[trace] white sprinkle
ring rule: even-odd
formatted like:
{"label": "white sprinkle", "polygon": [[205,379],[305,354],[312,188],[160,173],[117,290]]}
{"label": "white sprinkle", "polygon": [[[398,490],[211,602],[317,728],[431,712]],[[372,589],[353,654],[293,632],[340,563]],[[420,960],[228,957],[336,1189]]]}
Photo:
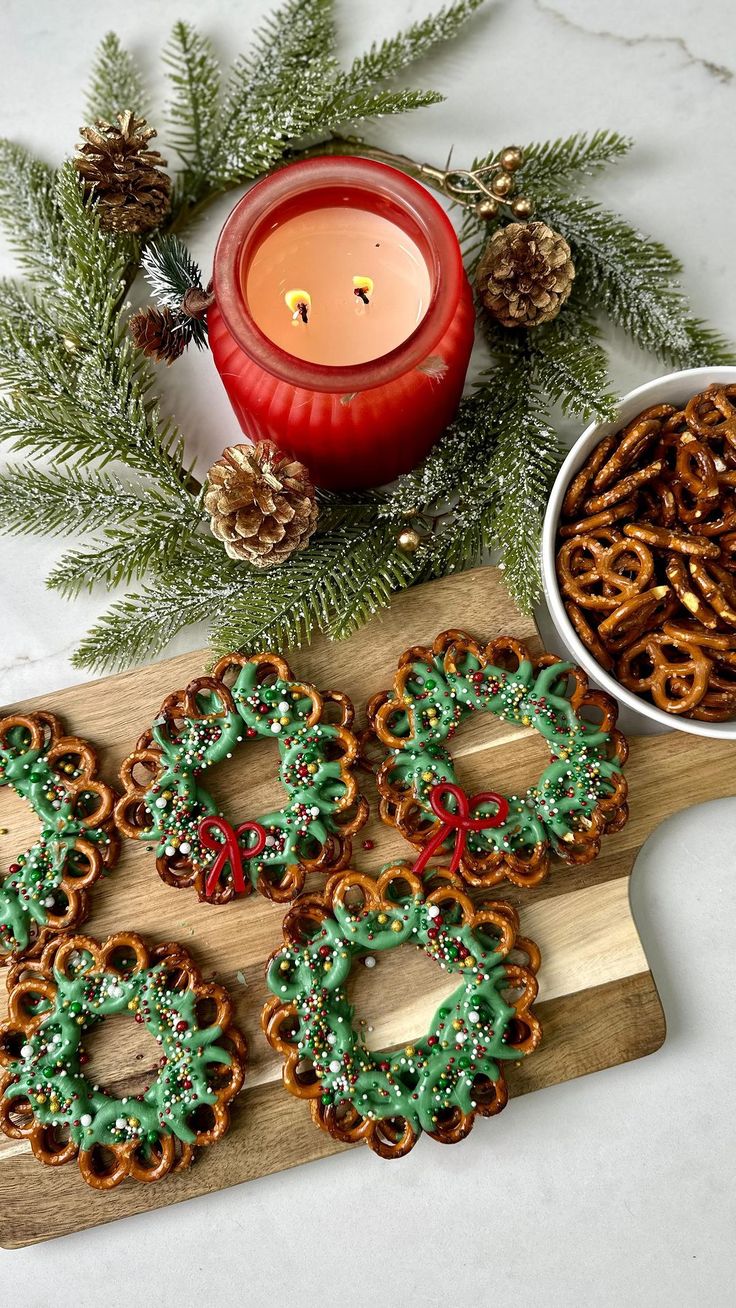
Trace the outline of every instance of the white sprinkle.
{"label": "white sprinkle", "polygon": [[480,1015],[478,1011],[473,1010],[468,1013],[468,1021],[475,1023],[480,1020]]}
{"label": "white sprinkle", "polygon": [[121,1118],[116,1119],[115,1124],[116,1129],[121,1130],[125,1128],[127,1123],[125,1118],[119,1117]]}
{"label": "white sprinkle", "polygon": [[80,1122],[83,1127],[87,1127],[91,1125],[92,1121],[91,1115],[87,1113],[80,1116]]}
{"label": "white sprinkle", "polygon": [[171,857],[175,855],[176,851],[174,847],[168,844],[165,848],[165,852],[166,856]]}
{"label": "white sprinkle", "polygon": [[270,835],[266,837],[265,843],[266,847],[273,847],[276,843],[276,839]]}
{"label": "white sprinkle", "polygon": [[427,913],[429,917],[434,919],[438,916],[440,912],[439,908],[435,905],[430,905],[427,909]]}
{"label": "white sprinkle", "polygon": [[290,707],[289,703],[286,701],[281,701],[278,705],[278,710],[281,714],[285,714],[289,711]]}
{"label": "white sprinkle", "polygon": [[363,961],[365,967],[370,969],[376,967],[376,959],[371,956],[366,956]]}
{"label": "white sprinkle", "polygon": [[272,722],[270,728],[273,733],[277,734],[281,732],[281,724],[278,722]]}
{"label": "white sprinkle", "polygon": [[184,855],[188,855],[191,851],[191,846],[189,842],[182,842],[180,846],[180,852]]}
{"label": "white sprinkle", "polygon": [[310,812],[313,817],[318,817],[320,812],[319,806],[311,806]]}
{"label": "white sprinkle", "polygon": [[329,1069],[332,1073],[336,1073],[340,1071],[341,1065],[338,1059],[332,1059],[329,1064]]}
{"label": "white sprinkle", "polygon": [[456,1043],[460,1045],[464,1044],[468,1038],[466,1033],[461,1031],[457,1033],[456,1038]]}
{"label": "white sprinkle", "polygon": [[30,1044],[24,1044],[21,1049],[21,1054],[24,1059],[28,1059],[32,1057],[34,1052],[33,1046]]}
{"label": "white sprinkle", "polygon": [[164,809],[167,805],[167,800],[162,797],[156,800],[156,806],[160,809]]}

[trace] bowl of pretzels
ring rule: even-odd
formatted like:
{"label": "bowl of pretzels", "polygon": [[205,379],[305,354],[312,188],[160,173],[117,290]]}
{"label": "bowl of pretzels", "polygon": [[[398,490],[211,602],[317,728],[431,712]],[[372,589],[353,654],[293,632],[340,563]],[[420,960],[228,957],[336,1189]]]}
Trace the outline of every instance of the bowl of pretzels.
{"label": "bowl of pretzels", "polygon": [[553,486],[545,518],[542,549],[543,580],[550,613],[557,631],[577,660],[600,685],[632,709],[660,724],[696,734],[736,739],[736,367],[717,366],[680,371],[649,382],[622,398],[616,422],[591,424],[570,451]]}

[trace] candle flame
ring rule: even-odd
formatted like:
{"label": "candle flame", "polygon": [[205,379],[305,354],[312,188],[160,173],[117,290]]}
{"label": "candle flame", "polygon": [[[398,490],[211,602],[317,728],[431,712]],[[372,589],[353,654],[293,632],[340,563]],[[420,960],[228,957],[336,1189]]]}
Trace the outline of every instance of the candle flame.
{"label": "candle flame", "polygon": [[354,276],[352,280],[353,284],[354,294],[365,304],[369,304],[369,299],[373,292],[374,285],[373,281],[370,277],[362,276]]}
{"label": "candle flame", "polygon": [[286,292],[284,296],[284,300],[287,307],[290,311],[294,322],[301,321],[307,324],[309,311],[311,310],[311,297],[307,291],[299,288],[295,288]]}

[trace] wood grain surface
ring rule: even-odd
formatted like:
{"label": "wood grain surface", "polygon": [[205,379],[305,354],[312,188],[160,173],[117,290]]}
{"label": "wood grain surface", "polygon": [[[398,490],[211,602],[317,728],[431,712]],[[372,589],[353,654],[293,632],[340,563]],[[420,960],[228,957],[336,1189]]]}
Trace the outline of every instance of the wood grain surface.
{"label": "wood grain surface", "polygon": [[[84,929],[99,938],[119,929],[139,930],[149,941],[177,939],[190,949],[206,974],[229,987],[251,1051],[247,1088],[235,1104],[231,1131],[221,1143],[203,1151],[190,1172],[148,1186],[128,1181],[110,1193],[91,1191],[73,1164],[51,1169],[35,1161],[26,1143],[0,1139],[0,1242],[7,1247],[21,1246],[213,1191],[344,1149],[312,1124],[306,1103],[292,1099],[280,1085],[280,1062],[260,1033],[259,1014],[265,997],[264,960],[280,941],[282,909],[255,895],[226,906],[199,904],[193,891],[164,886],[144,845],[125,840],[120,864],[93,893],[92,914]],[[546,883],[529,892],[503,887],[503,895],[521,908],[523,932],[537,940],[543,955],[538,1009],[546,1034],[541,1050],[509,1073],[511,1095],[528,1092],[654,1052],[665,1038],[664,1016],[629,907],[628,879],[636,854],[655,826],[677,809],[732,793],[736,744],[674,733],[633,739],[628,766],[632,818],[622,832],[606,839],[602,856],[587,867],[569,868],[556,862]],[[541,648],[533,622],[514,611],[495,569],[483,568],[408,591],[353,638],[335,646],[320,639],[290,657],[293,672],[324,689],[342,689],[353,698],[361,725],[363,706],[372,693],[390,684],[399,654],[410,645],[429,642],[445,627],[461,627],[482,639],[509,633]],[[200,651],[90,684],[70,688],[12,708],[46,708],[62,716],[68,729],[91,740],[100,749],[103,776],[114,784],[120,762],[155,715],[164,696],[203,672],[206,656]],[[351,994],[367,1024],[371,1047],[399,1044],[418,1036],[447,990],[446,978],[419,951],[399,950],[381,957],[373,971],[357,968]],[[461,728],[452,744],[460,781],[471,792],[494,788],[509,794],[536,781],[547,755],[537,734],[478,715]],[[256,741],[209,774],[213,791],[234,823],[281,805],[275,742]],[[118,1093],[140,1093],[153,1075],[154,1047],[139,1026],[121,1019],[105,1023],[89,1042],[95,1079]],[[358,839],[353,862],[367,872],[411,853],[401,837],[372,817]],[[0,858],[7,863],[34,838],[35,820],[20,799],[0,792],[0,819],[9,832],[0,837]],[[493,1121],[477,1120],[473,1134],[492,1141]],[[439,1150],[427,1137],[416,1148]],[[362,850],[362,839],[374,840],[374,849]],[[365,792],[374,801],[370,777]]]}

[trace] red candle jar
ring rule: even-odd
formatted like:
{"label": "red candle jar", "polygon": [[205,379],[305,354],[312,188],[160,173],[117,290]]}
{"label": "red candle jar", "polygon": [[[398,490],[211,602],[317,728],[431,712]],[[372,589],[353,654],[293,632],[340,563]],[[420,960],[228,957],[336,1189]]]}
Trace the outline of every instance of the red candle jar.
{"label": "red candle jar", "polygon": [[243,431],[252,440],[268,438],[307,464],[317,484],[339,490],[379,485],[416,466],[457,412],[473,341],[474,309],[456,233],[444,210],[422,186],[397,170],[360,157],[321,157],[287,166],[256,184],[239,202],[225,224],[215,251],[213,281],[215,302],[207,317],[212,355]]}

